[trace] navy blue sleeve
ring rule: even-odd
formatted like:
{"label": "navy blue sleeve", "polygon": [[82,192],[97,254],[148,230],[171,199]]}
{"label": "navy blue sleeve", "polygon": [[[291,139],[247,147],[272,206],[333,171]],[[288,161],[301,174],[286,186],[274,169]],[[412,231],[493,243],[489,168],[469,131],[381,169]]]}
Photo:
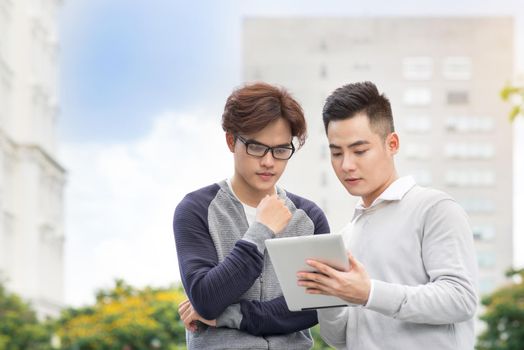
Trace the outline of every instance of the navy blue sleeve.
{"label": "navy blue sleeve", "polygon": [[313,202],[309,200],[304,198],[288,192],[287,195],[290,200],[295,204],[296,208],[304,210],[309,217],[313,221],[314,227],[314,234],[319,234],[330,233],[330,229],[328,221],[324,213],[320,207]]}
{"label": "navy blue sleeve", "polygon": [[240,326],[240,330],[244,331],[252,335],[259,336],[263,336],[281,334],[287,334],[309,328],[317,324],[317,315],[316,311],[303,311],[293,312],[288,309],[285,299],[282,296],[270,301],[265,302],[242,300],[240,304],[243,317]]}
{"label": "navy blue sleeve", "polygon": [[249,289],[261,273],[263,265],[263,257],[254,244],[242,240],[238,241],[232,251],[220,264],[215,247],[209,232],[207,217],[209,204],[218,190],[218,184],[187,195],[175,210],[173,225],[178,259],[182,282],[189,299],[197,312],[206,319],[216,319],[229,305],[239,302],[239,298]]}
{"label": "navy blue sleeve", "polygon": [[[283,296],[266,302],[242,300],[240,304],[243,317],[239,329],[255,336],[277,334],[286,334],[309,328],[317,324],[317,315],[316,311],[305,311],[293,312],[289,310]],[[288,197],[292,200],[297,208],[305,211],[313,222],[314,226],[314,234],[322,234],[330,232],[329,225],[324,213],[317,205],[310,201],[300,197],[288,194]]]}

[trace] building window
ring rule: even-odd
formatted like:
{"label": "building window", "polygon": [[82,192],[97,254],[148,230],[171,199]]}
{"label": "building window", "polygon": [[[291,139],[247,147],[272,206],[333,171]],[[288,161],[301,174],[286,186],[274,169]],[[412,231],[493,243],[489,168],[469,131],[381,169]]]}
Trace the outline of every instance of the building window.
{"label": "building window", "polygon": [[469,93],[466,91],[449,91],[447,94],[447,98],[446,98],[448,106],[449,105],[464,105],[469,103]]}
{"label": "building window", "polygon": [[0,0],[0,60],[7,60],[8,47],[9,45],[10,27],[11,5],[10,1]]}
{"label": "building window", "polygon": [[12,208],[14,199],[14,190],[15,164],[15,160],[13,155],[7,152],[4,152],[2,162],[2,170],[3,200],[3,205],[7,208]]}
{"label": "building window", "polygon": [[451,80],[467,80],[471,79],[472,73],[472,63],[470,57],[447,57],[444,61],[443,74],[446,79]]}
{"label": "building window", "polygon": [[410,88],[404,92],[403,100],[405,105],[412,106],[426,106],[430,104],[432,98],[430,89],[426,88]]}
{"label": "building window", "polygon": [[433,62],[432,58],[428,57],[408,57],[403,60],[403,75],[406,80],[431,80],[433,73]]}
{"label": "building window", "polygon": [[473,236],[476,241],[490,241],[494,239],[495,235],[495,228],[492,226],[488,225],[484,225],[482,226],[473,226],[472,228]]}
{"label": "building window", "polygon": [[425,160],[430,158],[431,153],[430,146],[427,144],[419,144],[411,143],[406,145],[406,147],[405,154],[408,159],[414,159]]}
{"label": "building window", "polygon": [[494,185],[495,181],[495,173],[490,170],[450,170],[446,172],[445,179],[447,186],[470,187],[488,187]]}
{"label": "building window", "polygon": [[409,132],[418,133],[426,133],[430,131],[431,127],[431,120],[429,116],[425,115],[417,115],[415,116],[408,116],[404,119],[403,124],[405,130]]}
{"label": "building window", "polygon": [[2,224],[0,232],[0,267],[3,271],[4,268],[9,274],[13,264],[14,240],[14,219],[13,215],[8,212],[0,212],[3,215],[0,219],[0,223]]}
{"label": "building window", "polygon": [[320,68],[320,78],[322,79],[326,79],[327,77],[327,68],[325,64],[322,64]]}
{"label": "building window", "polygon": [[8,80],[3,76],[2,63],[0,59],[0,127],[4,127],[7,123],[9,113],[10,95],[10,90]]}
{"label": "building window", "polygon": [[323,144],[320,147],[320,159],[323,160],[327,160],[328,158],[328,146]]}
{"label": "building window", "polygon": [[422,186],[427,186],[431,185],[432,181],[432,176],[430,172],[426,170],[417,170],[410,172],[410,173],[418,184]]}
{"label": "building window", "polygon": [[492,292],[495,288],[496,287],[494,279],[490,277],[486,277],[479,279],[479,290],[480,294],[487,294]]}
{"label": "building window", "polygon": [[447,118],[445,126],[448,131],[455,132],[480,132],[493,131],[495,123],[493,118],[489,117],[458,116],[452,116]]}
{"label": "building window", "polygon": [[260,68],[257,67],[253,69],[252,74],[252,80],[262,80],[262,74]]}
{"label": "building window", "polygon": [[352,69],[357,72],[368,72],[370,69],[370,65],[367,63],[359,62],[352,64]]}
{"label": "building window", "polygon": [[489,213],[493,213],[495,209],[495,206],[492,200],[488,199],[480,198],[470,198],[468,199],[464,199],[459,201],[459,202],[466,212],[474,214]]}
{"label": "building window", "polygon": [[494,252],[492,251],[482,251],[478,252],[477,257],[478,263],[480,268],[491,268],[495,267],[496,263],[496,256]]}
{"label": "building window", "polygon": [[326,52],[328,48],[327,43],[325,39],[323,39],[320,41],[319,48],[321,52]]}
{"label": "building window", "polygon": [[452,159],[492,159],[495,155],[495,149],[492,144],[476,143],[450,143],[445,145],[445,157]]}
{"label": "building window", "polygon": [[321,175],[320,179],[320,183],[321,187],[327,187],[328,185],[328,181],[326,172],[323,172],[319,175]]}

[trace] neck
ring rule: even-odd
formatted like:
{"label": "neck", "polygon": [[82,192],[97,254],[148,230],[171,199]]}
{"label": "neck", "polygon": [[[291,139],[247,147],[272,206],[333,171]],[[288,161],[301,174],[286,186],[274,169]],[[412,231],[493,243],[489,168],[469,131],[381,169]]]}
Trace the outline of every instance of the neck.
{"label": "neck", "polygon": [[365,208],[368,208],[375,200],[377,198],[395,181],[399,178],[396,169],[387,180],[378,188],[370,194],[362,197],[363,203]]}
{"label": "neck", "polygon": [[267,195],[273,195],[276,191],[274,187],[267,191],[263,191],[255,189],[250,186],[244,181],[239,177],[235,175],[231,180],[231,186],[234,193],[243,204],[253,207],[257,207],[260,201]]}

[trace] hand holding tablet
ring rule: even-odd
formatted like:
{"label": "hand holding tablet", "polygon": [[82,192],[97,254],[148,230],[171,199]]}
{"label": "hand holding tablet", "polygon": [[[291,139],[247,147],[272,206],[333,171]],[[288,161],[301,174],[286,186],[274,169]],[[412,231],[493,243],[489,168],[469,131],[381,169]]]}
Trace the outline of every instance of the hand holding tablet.
{"label": "hand holding tablet", "polygon": [[349,305],[349,303],[337,297],[318,294],[307,294],[306,288],[302,287],[297,284],[297,273],[300,271],[316,271],[305,261],[312,259],[323,263],[341,271],[349,271],[349,264],[342,236],[337,234],[319,234],[321,235],[302,236],[270,239],[265,241],[268,252],[282,289],[288,308],[292,311],[296,311]]}

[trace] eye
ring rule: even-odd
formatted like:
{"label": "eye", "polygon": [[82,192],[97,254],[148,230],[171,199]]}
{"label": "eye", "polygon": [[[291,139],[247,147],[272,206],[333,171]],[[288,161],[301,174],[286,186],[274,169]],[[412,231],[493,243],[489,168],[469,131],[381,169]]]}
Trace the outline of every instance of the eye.
{"label": "eye", "polygon": [[360,150],[353,152],[357,155],[362,155],[368,151],[366,150]]}
{"label": "eye", "polygon": [[249,144],[249,149],[254,152],[261,153],[266,152],[264,151],[268,148],[267,147],[262,145],[256,144]]}
{"label": "eye", "polygon": [[342,154],[341,152],[332,152],[331,155],[332,158],[340,157]]}

